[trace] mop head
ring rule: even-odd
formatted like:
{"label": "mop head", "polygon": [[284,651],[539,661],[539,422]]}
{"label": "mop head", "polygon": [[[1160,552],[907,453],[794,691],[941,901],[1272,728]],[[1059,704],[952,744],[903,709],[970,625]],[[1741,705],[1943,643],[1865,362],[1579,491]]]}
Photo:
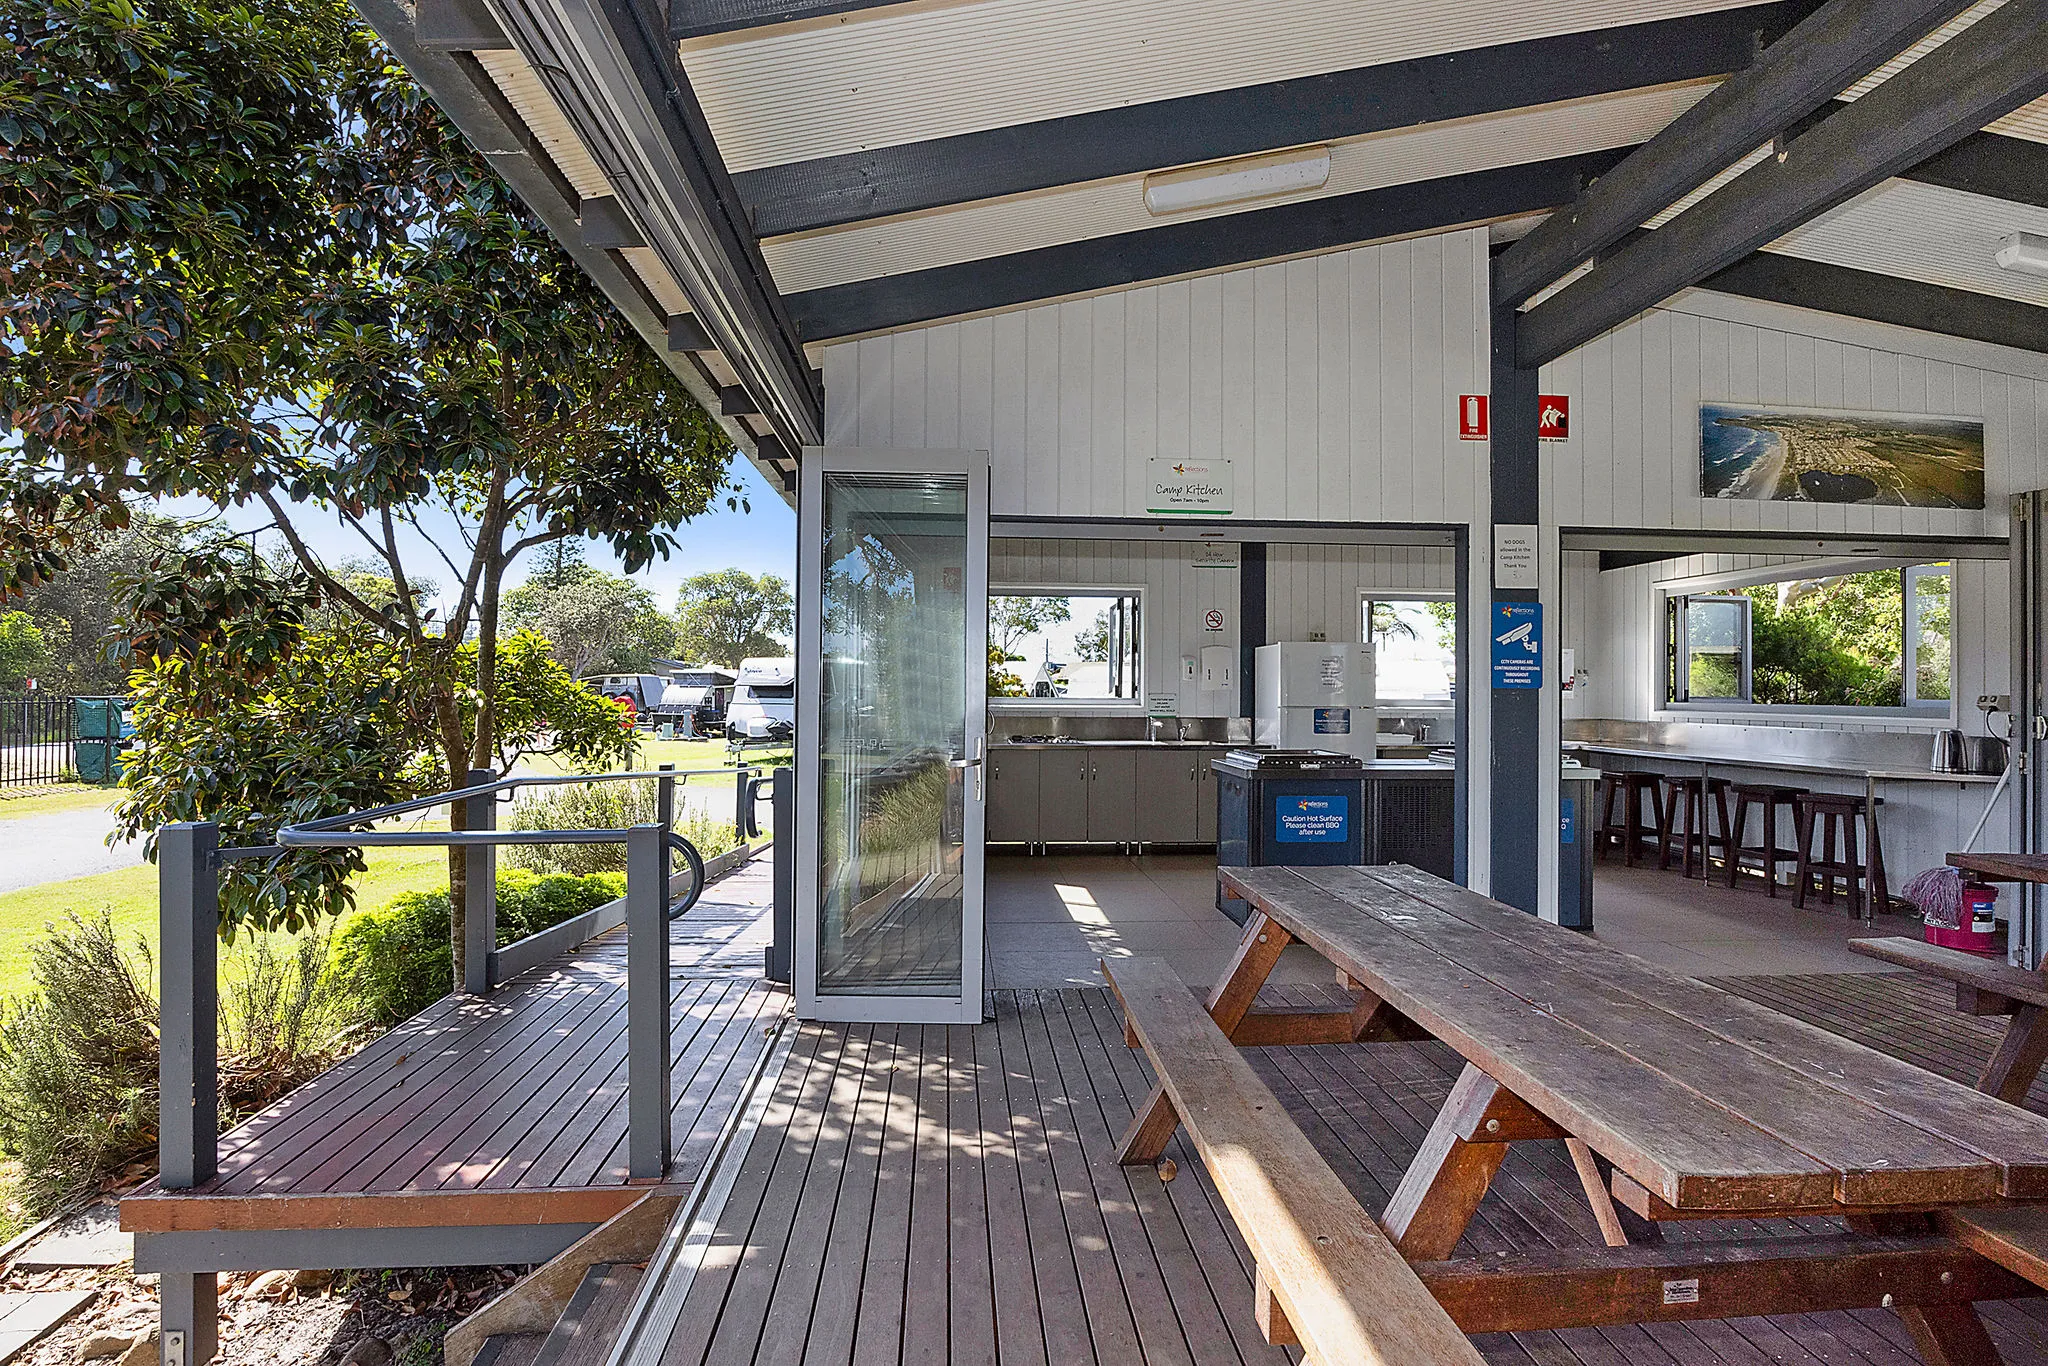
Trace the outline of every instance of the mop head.
{"label": "mop head", "polygon": [[1944,866],[1927,870],[1915,876],[1902,889],[1901,895],[1919,910],[1925,923],[1939,928],[1954,929],[1961,927],[1963,879],[1960,870]]}

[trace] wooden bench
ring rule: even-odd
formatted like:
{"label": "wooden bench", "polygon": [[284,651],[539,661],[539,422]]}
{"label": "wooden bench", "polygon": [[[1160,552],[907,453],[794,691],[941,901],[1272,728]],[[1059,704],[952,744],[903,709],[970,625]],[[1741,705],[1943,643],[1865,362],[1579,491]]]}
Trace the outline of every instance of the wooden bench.
{"label": "wooden bench", "polygon": [[1271,1343],[1300,1343],[1310,1361],[1330,1366],[1364,1363],[1411,1366],[1433,1363],[1480,1366],[1483,1359],[1366,1211],[1360,1206],[1213,1019],[1164,960],[1140,957],[1103,966],[1126,1011],[1127,1027],[1151,1059],[1167,1095],[1254,1257],[1259,1325]]}
{"label": "wooden bench", "polygon": [[2013,1104],[2021,1104],[2048,1056],[2048,976],[1972,954],[1906,937],[1850,939],[1852,951],[1954,982],[1957,1011],[1974,1016],[2011,1016],[2007,1031],[1977,1080],[1977,1089]]}

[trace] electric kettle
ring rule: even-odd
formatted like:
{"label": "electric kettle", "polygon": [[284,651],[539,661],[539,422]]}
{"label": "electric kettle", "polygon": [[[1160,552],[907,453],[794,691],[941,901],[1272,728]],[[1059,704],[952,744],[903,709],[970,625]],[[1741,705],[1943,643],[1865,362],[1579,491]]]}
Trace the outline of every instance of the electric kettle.
{"label": "electric kettle", "polygon": [[1930,766],[1933,771],[1948,773],[1968,772],[1965,737],[1961,729],[1941,729],[1934,733]]}

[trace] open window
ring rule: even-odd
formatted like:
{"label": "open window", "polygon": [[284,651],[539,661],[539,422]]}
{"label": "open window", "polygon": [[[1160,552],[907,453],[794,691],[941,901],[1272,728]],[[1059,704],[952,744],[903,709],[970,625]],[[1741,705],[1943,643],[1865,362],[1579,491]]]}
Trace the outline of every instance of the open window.
{"label": "open window", "polygon": [[1450,706],[1455,692],[1457,652],[1455,601],[1448,596],[1373,593],[1361,597],[1361,640],[1375,648],[1375,690],[1380,703]]}
{"label": "open window", "polygon": [[1713,583],[1710,591],[1672,592],[1666,599],[1667,704],[1679,707],[1749,705],[1830,712],[1878,711],[1947,715],[1951,709],[1953,567],[1948,561],[1834,573],[1780,566],[1764,574]]}
{"label": "open window", "polygon": [[1674,595],[1668,599],[1670,676],[1669,696],[1673,702],[1748,702],[1751,698],[1751,602],[1742,594],[1715,594],[1707,595]]}
{"label": "open window", "polygon": [[988,696],[994,700],[1132,705],[1142,701],[1143,617],[1142,591],[1135,588],[1002,588],[990,592]]}

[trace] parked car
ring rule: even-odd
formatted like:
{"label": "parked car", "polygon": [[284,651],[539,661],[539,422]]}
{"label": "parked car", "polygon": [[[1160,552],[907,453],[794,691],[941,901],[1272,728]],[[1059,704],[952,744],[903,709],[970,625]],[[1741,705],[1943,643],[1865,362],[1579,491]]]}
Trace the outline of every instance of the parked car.
{"label": "parked car", "polygon": [[726,721],[728,739],[737,742],[791,739],[794,733],[795,707],[794,685],[796,676],[794,658],[743,658]]}

